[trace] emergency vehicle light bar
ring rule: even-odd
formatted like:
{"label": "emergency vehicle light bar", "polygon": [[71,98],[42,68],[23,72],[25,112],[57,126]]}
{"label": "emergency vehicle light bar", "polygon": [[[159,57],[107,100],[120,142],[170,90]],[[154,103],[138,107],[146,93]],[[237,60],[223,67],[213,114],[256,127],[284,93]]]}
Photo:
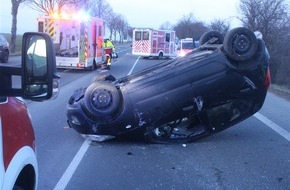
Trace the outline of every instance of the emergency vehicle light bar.
{"label": "emergency vehicle light bar", "polygon": [[75,20],[88,21],[90,17],[88,14],[82,11],[81,12],[70,14],[69,14],[65,12],[60,13],[60,14],[56,12],[52,13],[51,16],[54,19],[72,20]]}

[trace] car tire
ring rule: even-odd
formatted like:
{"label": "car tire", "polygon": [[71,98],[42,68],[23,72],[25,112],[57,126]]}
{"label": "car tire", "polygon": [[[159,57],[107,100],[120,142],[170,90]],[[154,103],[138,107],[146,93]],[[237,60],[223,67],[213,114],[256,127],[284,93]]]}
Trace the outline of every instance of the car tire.
{"label": "car tire", "polygon": [[96,70],[97,66],[95,60],[93,60],[93,62],[92,66],[88,67],[87,69],[88,71],[92,71]]}
{"label": "car tire", "polygon": [[163,53],[161,51],[158,55],[158,59],[161,60],[163,57]]}
{"label": "car tire", "polygon": [[114,76],[107,72],[101,72],[103,73],[99,73],[97,77],[94,78],[93,82],[104,81],[110,81],[112,82],[116,80],[116,78]]}
{"label": "car tire", "polygon": [[112,84],[108,82],[101,81],[97,81],[97,82],[92,83],[86,90],[84,97],[84,101],[85,107],[94,117],[102,120],[105,119],[112,118],[119,109],[121,105],[121,95],[116,87]]}
{"label": "car tire", "polygon": [[[208,42],[208,44],[222,44],[224,39],[223,35],[220,32],[216,31],[209,31],[205,33],[204,33],[201,37],[199,41],[199,45],[202,45]],[[217,39],[212,41],[212,42],[210,41],[212,38],[216,38]]]}
{"label": "car tire", "polygon": [[93,61],[93,65],[91,67],[91,71],[94,71],[96,69],[96,65],[95,61]]}
{"label": "car tire", "polygon": [[0,63],[8,63],[9,55],[9,51],[7,50],[5,50],[3,54],[3,56],[0,61],[2,62]]}
{"label": "car tire", "polygon": [[256,53],[258,45],[258,41],[254,33],[250,30],[246,28],[242,27],[238,27],[231,30],[227,33],[224,39],[223,46],[226,55],[230,58],[235,61],[245,61],[250,59]]}

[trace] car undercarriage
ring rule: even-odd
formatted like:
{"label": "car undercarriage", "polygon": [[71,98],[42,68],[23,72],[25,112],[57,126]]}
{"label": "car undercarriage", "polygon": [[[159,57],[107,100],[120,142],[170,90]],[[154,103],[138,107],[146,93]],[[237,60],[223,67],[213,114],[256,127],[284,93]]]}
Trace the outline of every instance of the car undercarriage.
{"label": "car undercarriage", "polygon": [[97,141],[102,141],[138,130],[142,131],[146,142],[190,142],[219,132],[242,121],[257,112],[263,105],[270,82],[270,72],[268,66],[270,57],[262,39],[257,38],[255,34],[247,28],[240,27],[231,30],[224,37],[216,31],[207,32],[200,39],[200,46],[185,56],[176,58],[125,77],[117,79],[107,71],[100,72],[93,82],[86,87],[76,90],[70,99],[67,108],[68,125],[84,136]]}

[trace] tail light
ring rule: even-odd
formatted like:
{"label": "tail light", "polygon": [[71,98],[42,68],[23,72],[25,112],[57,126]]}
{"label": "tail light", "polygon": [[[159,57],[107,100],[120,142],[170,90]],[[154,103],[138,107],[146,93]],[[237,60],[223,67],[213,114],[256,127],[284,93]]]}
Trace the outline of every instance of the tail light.
{"label": "tail light", "polygon": [[269,66],[268,65],[267,72],[265,78],[265,86],[268,91],[271,82],[271,78]]}

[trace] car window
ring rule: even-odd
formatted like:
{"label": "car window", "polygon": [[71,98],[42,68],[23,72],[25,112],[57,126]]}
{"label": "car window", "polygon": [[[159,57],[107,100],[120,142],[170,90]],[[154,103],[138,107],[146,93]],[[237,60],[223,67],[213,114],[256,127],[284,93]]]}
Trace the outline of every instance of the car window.
{"label": "car window", "polygon": [[8,42],[4,36],[2,35],[0,35],[0,42],[1,46],[8,46]]}
{"label": "car window", "polygon": [[149,40],[149,32],[148,31],[144,31],[143,34],[143,40]]}
{"label": "car window", "polygon": [[4,38],[1,34],[0,36],[0,44],[3,45],[4,43]]}
{"label": "car window", "polygon": [[194,46],[193,42],[185,42],[187,43],[182,43],[182,49],[194,49]]}
{"label": "car window", "polygon": [[135,34],[135,40],[137,41],[141,40],[141,31],[136,31]]}

